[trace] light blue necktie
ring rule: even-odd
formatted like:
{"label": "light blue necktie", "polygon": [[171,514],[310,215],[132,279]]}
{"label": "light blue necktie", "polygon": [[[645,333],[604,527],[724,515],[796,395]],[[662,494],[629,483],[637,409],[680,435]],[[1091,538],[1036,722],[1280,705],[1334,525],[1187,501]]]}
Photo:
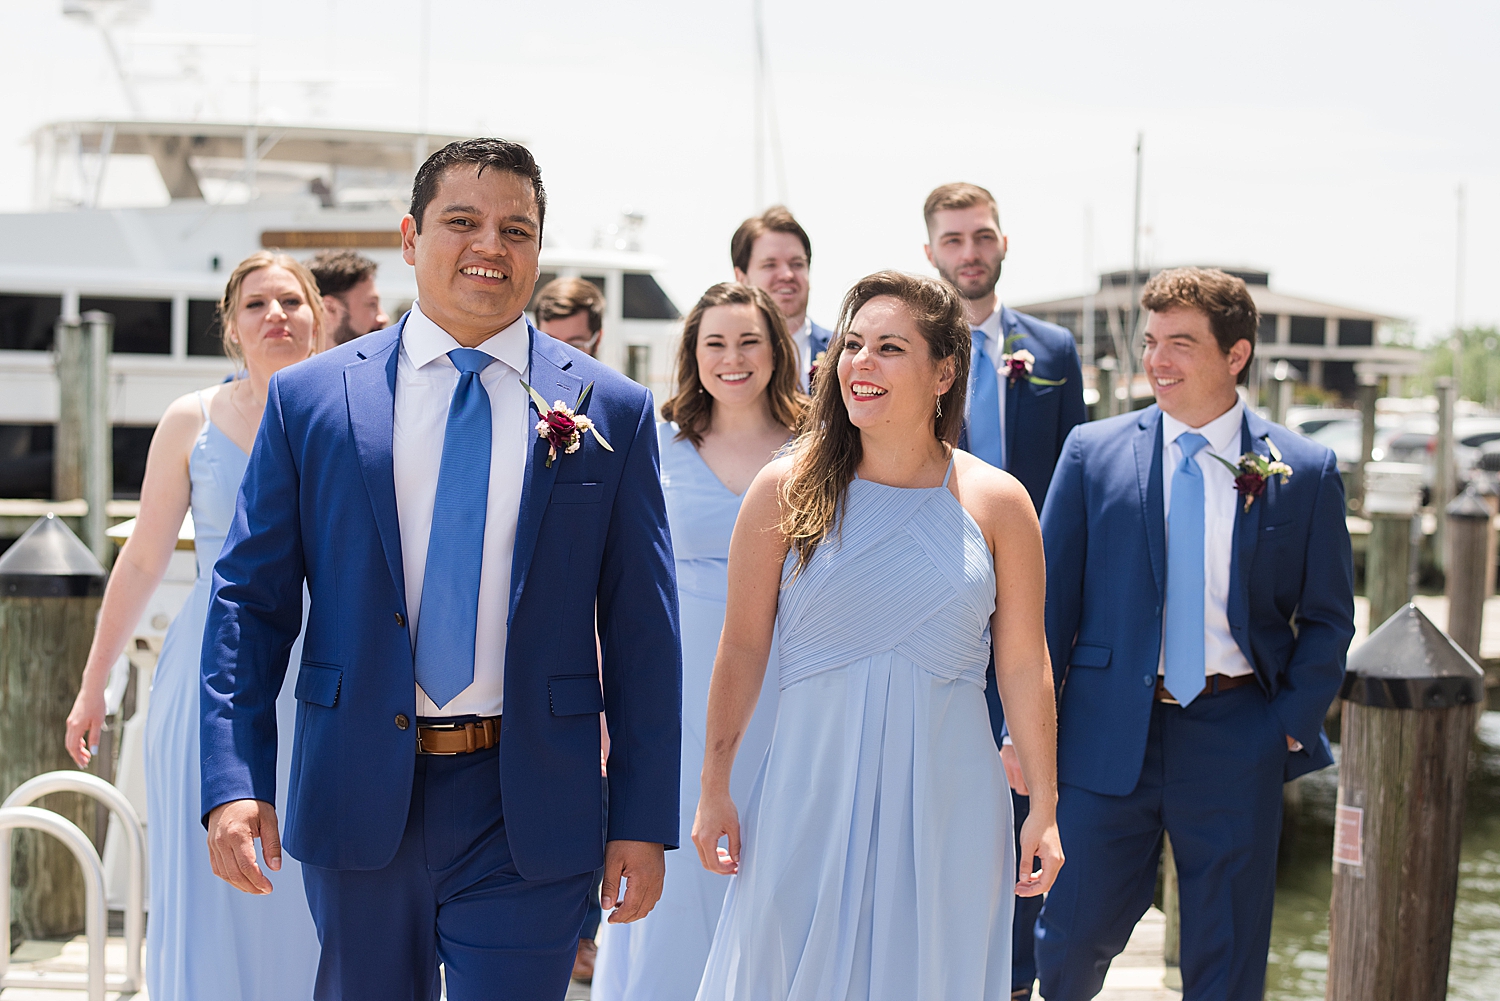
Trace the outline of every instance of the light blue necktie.
{"label": "light blue necktie", "polygon": [[1168,555],[1164,662],[1165,688],[1183,706],[1189,705],[1205,687],[1204,607],[1205,603],[1205,502],[1203,473],[1194,455],[1209,443],[1200,434],[1185,432],[1175,439],[1183,457],[1173,474],[1171,486],[1171,505],[1168,517]]}
{"label": "light blue necktie", "polygon": [[1001,398],[997,372],[986,351],[987,333],[979,328],[973,328],[973,342],[976,349],[971,375],[971,389],[972,397],[969,410],[969,451],[973,454],[996,468],[1004,468],[1004,447],[1000,418]]}
{"label": "light blue necktie", "polygon": [[449,703],[473,682],[478,601],[491,460],[492,422],[491,402],[479,375],[496,358],[480,350],[460,348],[447,353],[460,374],[448,414],[424,573],[415,655],[416,681],[439,708]]}

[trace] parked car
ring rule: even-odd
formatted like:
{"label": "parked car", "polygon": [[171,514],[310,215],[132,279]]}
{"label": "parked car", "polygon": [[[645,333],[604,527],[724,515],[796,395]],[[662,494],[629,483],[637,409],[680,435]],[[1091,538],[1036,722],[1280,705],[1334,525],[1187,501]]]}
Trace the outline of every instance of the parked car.
{"label": "parked car", "polygon": [[1342,421],[1353,421],[1357,425],[1361,417],[1360,411],[1351,409],[1300,407],[1293,407],[1288,410],[1285,426],[1301,434],[1310,436],[1331,423]]}

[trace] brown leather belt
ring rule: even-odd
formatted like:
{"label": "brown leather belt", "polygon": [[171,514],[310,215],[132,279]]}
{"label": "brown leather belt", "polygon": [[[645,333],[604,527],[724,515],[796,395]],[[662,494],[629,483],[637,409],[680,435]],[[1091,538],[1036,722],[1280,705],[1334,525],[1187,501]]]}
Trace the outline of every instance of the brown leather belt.
{"label": "brown leather belt", "polygon": [[455,755],[490,749],[497,746],[501,728],[501,717],[492,717],[460,724],[417,725],[417,753],[435,755]]}
{"label": "brown leather belt", "polygon": [[[1256,680],[1254,674],[1231,676],[1217,674],[1209,676],[1208,681],[1204,688],[1199,692],[1199,696],[1212,695],[1252,683]],[[1155,689],[1155,701],[1171,705],[1181,704],[1165,687],[1163,678],[1158,676]]]}

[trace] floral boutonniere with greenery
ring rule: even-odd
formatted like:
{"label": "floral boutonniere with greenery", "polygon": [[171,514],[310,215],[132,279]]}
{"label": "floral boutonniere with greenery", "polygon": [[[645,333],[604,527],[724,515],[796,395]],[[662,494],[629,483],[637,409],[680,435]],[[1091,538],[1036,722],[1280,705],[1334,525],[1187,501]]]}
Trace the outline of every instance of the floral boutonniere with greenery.
{"label": "floral boutonniere with greenery", "polygon": [[1027,349],[1011,350],[1013,343],[1025,335],[1017,333],[1009,336],[1003,341],[1000,372],[1011,384],[1023,379],[1035,385],[1056,386],[1064,384],[1066,379],[1052,380],[1034,376],[1033,371],[1036,357]]}
{"label": "floral boutonniere with greenery", "polygon": [[537,435],[548,442],[550,450],[545,464],[549,469],[559,453],[572,454],[581,447],[583,432],[590,432],[600,445],[610,451],[614,451],[588,417],[580,413],[592,388],[592,382],[585,386],[573,407],[569,407],[559,400],[549,407],[544,398],[532,387],[523,380],[521,384],[526,389],[537,409],[540,419],[536,426]]}
{"label": "floral boutonniere with greenery", "polygon": [[1234,464],[1217,455],[1213,456],[1235,475],[1234,485],[1236,490],[1244,500],[1243,511],[1248,512],[1255,499],[1263,494],[1269,481],[1278,475],[1284,485],[1293,474],[1292,468],[1282,460],[1280,453],[1268,437],[1264,436],[1260,439],[1266,443],[1270,457],[1263,456],[1253,451],[1245,453]]}

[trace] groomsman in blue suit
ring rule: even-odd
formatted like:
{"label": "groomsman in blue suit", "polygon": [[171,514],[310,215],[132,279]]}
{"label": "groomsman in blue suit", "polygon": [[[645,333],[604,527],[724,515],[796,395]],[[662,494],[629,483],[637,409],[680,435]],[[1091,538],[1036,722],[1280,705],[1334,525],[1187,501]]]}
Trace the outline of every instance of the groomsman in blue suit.
{"label": "groomsman in blue suit", "polygon": [[800,389],[809,391],[812,377],[831,339],[831,331],[817,324],[807,315],[810,286],[811,243],[807,233],[786,207],[776,204],[760,215],[744,220],[731,239],[731,257],[735,281],[761,288],[769,293],[781,312],[800,354]]}
{"label": "groomsman in blue suit", "polygon": [[1220,271],[1186,268],[1160,273],[1147,284],[1143,366],[1158,400],[1151,408],[1079,427],[1069,436],[1041,517],[1047,560],[1047,632],[1059,695],[1059,820],[1069,861],[1047,898],[1036,932],[1041,991],[1047,1001],[1082,1001],[1100,992],[1107,969],[1152,901],[1163,831],[1172,837],[1181,899],[1181,970],[1186,1001],[1259,1001],[1264,989],[1284,782],[1332,762],[1321,722],[1340,685],[1353,625],[1352,563],[1341,480],[1332,451],[1253,414],[1236,395],[1253,354],[1259,315],[1243,282]]}
{"label": "groomsman in blue suit", "polygon": [[[1000,227],[997,203],[989,191],[971,183],[951,183],[932,190],[923,208],[929,242],[924,248],[930,263],[960,292],[973,333],[967,417],[959,446],[1020,479],[1039,511],[1065,440],[1076,425],[1086,420],[1080,362],[1070,331],[1001,305],[995,292],[1009,242]],[[1034,924],[1043,903],[1040,897],[1016,898],[1012,950],[1012,998],[1029,999],[1036,972],[1032,944]],[[1004,735],[1004,718],[991,665],[986,690],[992,725],[1012,789],[1017,838],[1029,811],[1029,799],[1017,758]]]}
{"label": "groomsman in blue suit", "polygon": [[[439,998],[439,962],[453,1001],[563,998],[597,869],[603,868],[603,903],[617,923],[644,916],[661,892],[664,847],[677,847],[680,669],[676,596],[650,393],[581,353],[534,330],[523,315],[535,285],[546,201],[539,168],[526,148],[502,139],[478,139],[446,145],[420,168],[402,230],[404,259],[415,268],[419,299],[397,325],[332,349],[275,376],[215,581],[203,646],[202,801],[215,873],[246,892],[271,892],[252,845],[259,837],[267,867],[278,870],[281,850],[275,811],[276,699],[309,594],[284,845],[300,861],[322,948],[316,999]],[[607,780],[601,780],[599,714],[607,708],[612,741]]]}

